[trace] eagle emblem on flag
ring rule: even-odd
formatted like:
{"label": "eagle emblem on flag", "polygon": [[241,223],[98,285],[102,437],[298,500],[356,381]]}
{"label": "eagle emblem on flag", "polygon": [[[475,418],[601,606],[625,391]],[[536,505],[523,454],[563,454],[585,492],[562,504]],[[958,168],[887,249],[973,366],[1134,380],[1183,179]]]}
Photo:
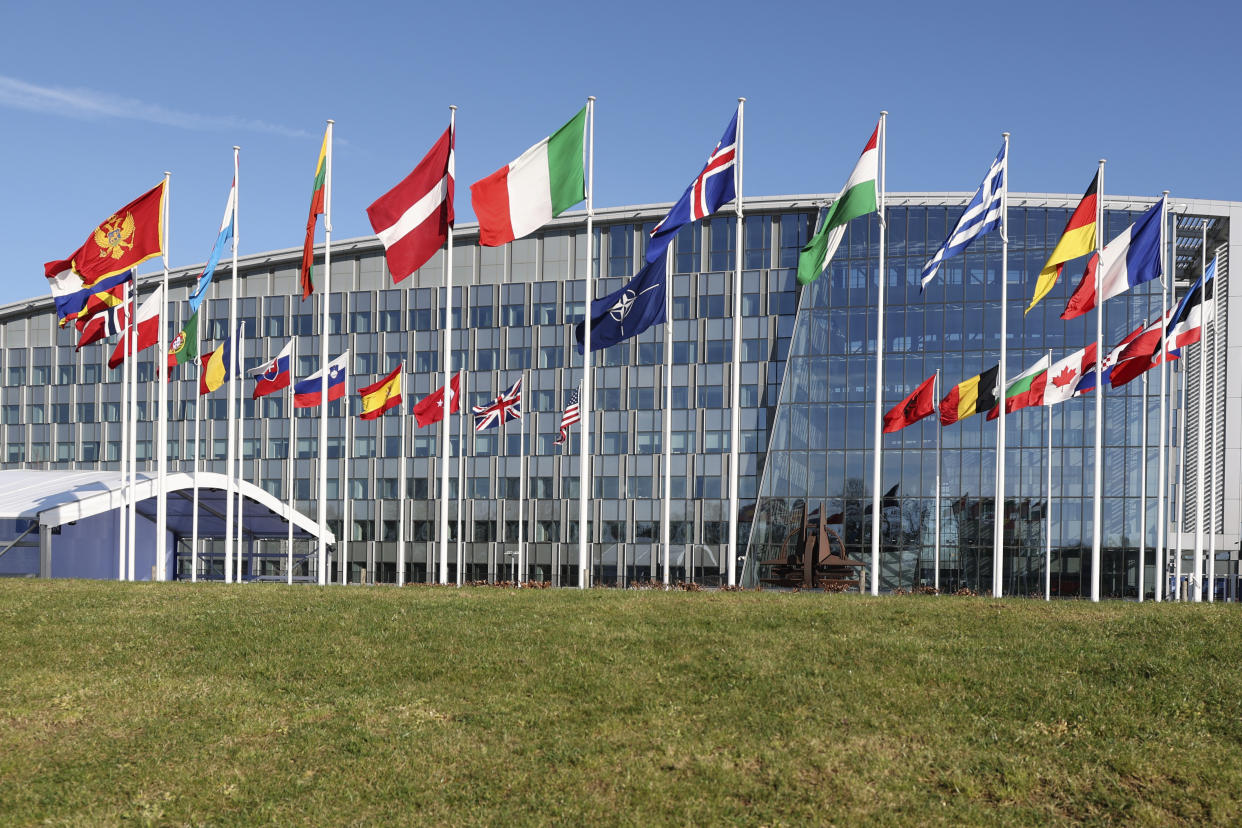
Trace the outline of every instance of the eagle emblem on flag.
{"label": "eagle emblem on flag", "polygon": [[119,259],[133,247],[136,223],[130,212],[126,212],[123,219],[116,213],[94,230],[93,239],[100,249],[99,258],[105,258],[109,256],[114,259]]}

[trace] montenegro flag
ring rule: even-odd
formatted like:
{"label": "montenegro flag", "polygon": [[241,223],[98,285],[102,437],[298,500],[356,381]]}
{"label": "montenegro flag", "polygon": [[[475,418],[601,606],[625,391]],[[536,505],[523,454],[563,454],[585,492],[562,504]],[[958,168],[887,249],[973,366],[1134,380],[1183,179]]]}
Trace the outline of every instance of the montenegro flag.
{"label": "montenegro flag", "polygon": [[362,399],[362,412],[359,419],[368,420],[377,419],[385,412],[401,405],[401,375],[403,368],[402,363],[387,376],[374,384],[358,389]]}
{"label": "montenegro flag", "polygon": [[200,396],[218,390],[227,380],[231,361],[231,339],[227,339],[214,351],[201,359],[202,370],[200,376]]}
{"label": "montenegro flag", "polygon": [[98,281],[121,273],[162,254],[165,184],[162,182],[154,188],[118,210],[96,228],[81,247],[70,256],[73,271],[79,275],[85,287],[92,287]]}

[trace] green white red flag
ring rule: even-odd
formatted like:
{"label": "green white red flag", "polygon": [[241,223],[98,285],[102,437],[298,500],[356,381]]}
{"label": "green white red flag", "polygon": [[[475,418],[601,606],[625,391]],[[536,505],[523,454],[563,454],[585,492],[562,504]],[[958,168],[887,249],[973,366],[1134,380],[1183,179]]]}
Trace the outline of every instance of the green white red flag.
{"label": "green white red flag", "polygon": [[830,262],[845,232],[845,226],[851,219],[877,211],[878,144],[878,124],[866,145],[859,160],[841,192],[826,213],[817,232],[800,253],[798,264],[797,279],[801,284],[809,284],[818,279]]}

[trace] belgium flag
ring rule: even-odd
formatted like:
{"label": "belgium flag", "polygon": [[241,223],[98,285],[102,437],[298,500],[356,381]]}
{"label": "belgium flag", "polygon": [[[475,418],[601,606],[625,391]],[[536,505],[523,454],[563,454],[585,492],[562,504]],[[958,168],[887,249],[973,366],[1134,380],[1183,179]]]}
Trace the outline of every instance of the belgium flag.
{"label": "belgium flag", "polygon": [[998,364],[978,375],[960,383],[950,390],[940,403],[940,425],[949,425],[978,413],[988,411],[997,405],[999,400],[997,385],[999,366]]}

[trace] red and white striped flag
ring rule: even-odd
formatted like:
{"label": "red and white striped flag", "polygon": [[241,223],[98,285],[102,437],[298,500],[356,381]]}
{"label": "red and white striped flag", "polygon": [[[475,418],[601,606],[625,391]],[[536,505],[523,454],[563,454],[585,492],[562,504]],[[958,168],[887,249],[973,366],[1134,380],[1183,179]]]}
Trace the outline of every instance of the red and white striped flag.
{"label": "red and white striped flag", "polygon": [[563,413],[559,431],[559,437],[553,442],[557,445],[565,443],[568,438],[567,428],[579,422],[580,418],[580,384],[570,396],[568,403]]}
{"label": "red and white striped flag", "polygon": [[454,136],[451,126],[407,177],[367,208],[367,213],[374,231],[385,246],[387,261],[395,283],[402,281],[429,260],[446,243],[448,227],[454,223],[453,201],[454,189]]}

